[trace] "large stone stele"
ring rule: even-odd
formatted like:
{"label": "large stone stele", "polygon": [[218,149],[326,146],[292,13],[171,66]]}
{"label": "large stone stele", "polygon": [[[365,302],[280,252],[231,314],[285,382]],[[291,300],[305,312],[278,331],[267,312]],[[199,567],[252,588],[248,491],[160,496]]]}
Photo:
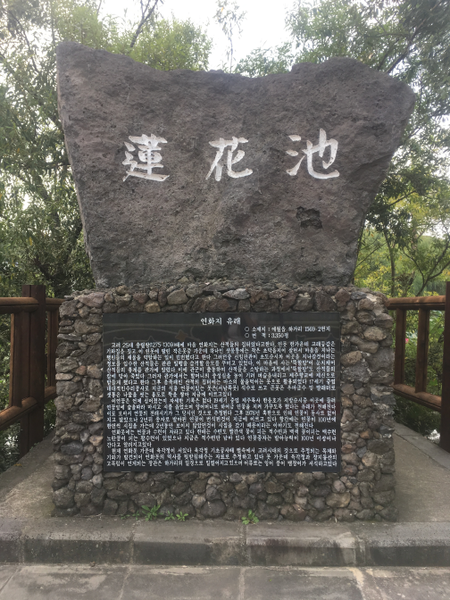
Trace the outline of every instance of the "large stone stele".
{"label": "large stone stele", "polygon": [[82,214],[86,243],[98,287],[173,282],[180,278],[225,278],[232,281],[335,284],[344,285],[350,281],[355,265],[357,241],[365,215],[384,176],[414,104],[413,92],[404,84],[351,59],[336,58],[320,65],[296,64],[290,73],[252,79],[220,72],[158,71],[128,58],[66,42],[58,47],[58,83],[59,107]]}

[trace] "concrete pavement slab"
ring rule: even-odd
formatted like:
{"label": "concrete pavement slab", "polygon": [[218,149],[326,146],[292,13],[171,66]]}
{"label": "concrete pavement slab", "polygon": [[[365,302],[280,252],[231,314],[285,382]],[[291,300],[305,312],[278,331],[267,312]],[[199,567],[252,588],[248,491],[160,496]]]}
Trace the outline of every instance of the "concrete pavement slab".
{"label": "concrete pavement slab", "polygon": [[234,565],[245,564],[245,547],[244,528],[243,524],[220,521],[198,522],[193,521],[180,523],[176,522],[155,521],[151,522],[139,522],[134,533],[134,545],[133,562],[140,564],[147,564],[224,565]]}
{"label": "concrete pavement slab", "polygon": [[278,599],[315,600],[323,599],[330,600],[362,600],[363,598],[357,582],[352,572],[347,569],[282,569],[276,570],[272,568],[246,568],[244,576],[244,598],[250,598],[254,600]]}
{"label": "concrete pavement slab", "polygon": [[10,564],[11,565],[0,565],[0,596],[1,598],[1,593],[4,588],[8,582],[15,574],[20,568],[19,566]]}
{"label": "concrete pavement slab", "polygon": [[24,517],[35,520],[50,518],[54,509],[52,498],[52,483],[54,475],[54,467],[52,455],[52,433],[46,439],[35,447],[17,463],[0,476],[0,518]]}
{"label": "concrete pavement slab", "polygon": [[79,600],[80,596],[84,600],[111,600],[122,597],[122,589],[128,572],[126,567],[106,567],[94,570],[90,567],[77,565],[63,566],[24,565],[17,570],[2,589],[0,595],[1,600],[62,600]]}
{"label": "concrete pavement slab", "polygon": [[395,437],[395,450],[397,466],[396,479],[396,504],[399,509],[399,522],[414,522],[435,521],[446,522],[450,521],[450,454],[416,433],[403,426],[399,426],[399,433]]}
{"label": "concrete pavement slab", "polygon": [[51,483],[53,476],[53,462],[52,457],[53,445],[52,443],[53,433],[51,433],[41,442],[34,447],[14,465],[4,472],[0,474],[0,507],[6,496],[12,489],[34,473],[41,470],[43,476],[45,471]]}
{"label": "concrete pavement slab", "polygon": [[291,565],[314,566],[324,565],[333,566],[356,565],[358,561],[357,553],[358,551],[356,539],[346,525],[298,523],[294,525],[286,522],[276,522],[274,523],[264,523],[247,528],[247,544],[249,564],[260,565],[276,565],[280,566]]}
{"label": "concrete pavement slab", "polygon": [[397,422],[395,432],[396,437],[400,437],[442,466],[450,471],[450,454],[436,444],[431,442],[425,437],[403,425]]}
{"label": "concrete pavement slab", "polygon": [[133,568],[125,583],[123,598],[129,600],[153,599],[158,600],[168,598],[188,600],[236,600],[247,597],[242,595],[242,569],[233,567],[212,568],[196,567],[155,568],[151,569],[143,567],[138,569]]}
{"label": "concrete pavement slab", "polygon": [[427,568],[416,568],[410,569],[398,568],[392,569],[365,569],[359,572],[363,574],[361,585],[364,600],[377,600],[381,598],[385,600],[448,600],[450,596],[450,573],[449,569]]}
{"label": "concrete pavement slab", "polygon": [[153,567],[142,565],[123,566],[125,567],[74,565],[40,565],[0,566],[0,600],[68,600],[81,598],[91,600],[209,600],[320,600],[450,600],[450,568],[355,568],[242,567]]}

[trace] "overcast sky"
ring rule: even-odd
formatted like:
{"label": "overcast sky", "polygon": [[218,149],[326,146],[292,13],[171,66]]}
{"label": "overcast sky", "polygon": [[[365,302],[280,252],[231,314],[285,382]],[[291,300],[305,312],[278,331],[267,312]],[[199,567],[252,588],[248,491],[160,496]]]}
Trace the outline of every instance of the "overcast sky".
{"label": "overcast sky", "polygon": [[[287,39],[285,28],[285,19],[286,11],[296,4],[296,0],[239,0],[240,9],[247,13],[242,25],[243,33],[234,40],[234,59],[238,60],[244,57],[256,48],[270,47],[278,45]],[[210,59],[210,69],[219,69],[226,60],[227,40],[220,27],[213,19],[217,9],[217,0],[165,0],[159,11],[165,17],[170,18],[172,13],[178,20],[185,20],[189,19],[198,25],[203,25],[212,39],[214,44]],[[122,16],[125,9],[129,12],[139,10],[139,0],[103,0],[103,11]]]}

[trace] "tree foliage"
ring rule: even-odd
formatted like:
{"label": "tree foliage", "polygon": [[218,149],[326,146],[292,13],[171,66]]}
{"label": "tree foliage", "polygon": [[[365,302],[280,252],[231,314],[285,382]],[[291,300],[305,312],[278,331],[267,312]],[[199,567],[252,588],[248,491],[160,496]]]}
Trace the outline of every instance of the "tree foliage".
{"label": "tree foliage", "polygon": [[90,267],[85,253],[80,215],[57,109],[55,53],[57,44],[62,41],[75,41],[91,47],[128,55],[155,68],[165,70],[179,68],[206,69],[211,44],[205,34],[190,22],[166,21],[157,17],[158,0],[141,1],[141,14],[137,22],[122,21],[100,14],[100,5],[92,0],[0,0],[0,296],[19,294],[22,283],[45,283],[49,293],[58,296],[93,285]]}
{"label": "tree foliage", "polygon": [[234,70],[234,72],[250,77],[263,76],[271,74],[288,72],[293,61],[291,48],[291,44],[288,42],[277,48],[260,49],[256,49],[243,59],[238,62]]}
{"label": "tree foliage", "polygon": [[[62,41],[75,41],[94,48],[124,54],[158,69],[206,69],[211,44],[205,34],[190,22],[167,21],[158,18],[157,9],[160,0],[140,0],[141,14],[135,23],[100,15],[101,0],[97,5],[93,0],[0,0],[0,296],[21,295],[22,284],[46,284],[47,294],[59,297],[94,285],[84,246],[81,219],[57,108],[56,83],[56,45]],[[9,319],[5,316],[0,319],[0,411],[8,403],[9,343]],[[18,426],[0,434],[0,471],[10,465],[17,455]],[[47,420],[52,409],[48,404],[46,412]]]}
{"label": "tree foliage", "polygon": [[378,70],[383,71],[408,83],[416,94],[416,106],[400,147],[394,158],[387,178],[384,182],[367,217],[366,230],[361,239],[356,282],[364,283],[363,272],[370,273],[371,257],[384,255],[387,260],[389,285],[385,291],[392,296],[414,293],[420,295],[428,290],[433,281],[449,275],[450,255],[450,187],[448,177],[450,166],[450,133],[447,125],[450,108],[450,0],[324,0],[310,3],[299,2],[286,21],[295,44],[293,53],[296,61],[321,62],[332,56],[347,56],[355,58]]}
{"label": "tree foliage", "polygon": [[217,8],[215,16],[215,20],[222,28],[222,30],[226,37],[228,42],[227,56],[229,65],[229,70],[231,71],[233,67],[234,57],[234,38],[242,33],[242,23],[247,13],[240,11],[239,3],[235,0],[217,0]]}

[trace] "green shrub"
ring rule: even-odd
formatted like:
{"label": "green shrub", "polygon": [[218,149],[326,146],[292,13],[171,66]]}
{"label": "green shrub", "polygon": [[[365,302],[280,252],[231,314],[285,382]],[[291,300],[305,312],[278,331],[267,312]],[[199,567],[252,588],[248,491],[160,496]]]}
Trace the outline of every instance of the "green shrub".
{"label": "green shrub", "polygon": [[6,470],[18,461],[19,456],[18,441],[20,429],[20,424],[16,423],[5,431],[0,431],[0,473]]}
{"label": "green shrub", "polygon": [[[444,321],[444,312],[440,311],[430,311],[429,345],[428,352],[427,392],[436,395],[441,396],[443,372],[443,343]],[[415,387],[417,344],[418,311],[411,311],[408,313],[405,352],[405,383],[410,386]]]}
{"label": "green shrub", "polygon": [[[440,311],[430,311],[430,318],[427,380],[427,392],[439,396],[442,391],[443,365],[443,345],[444,313]],[[395,420],[422,435],[427,436],[434,430],[440,431],[441,416],[438,412],[406,399],[396,396],[396,407],[394,413]],[[409,311],[407,317],[407,329],[405,349],[405,384],[415,388],[417,345],[418,311]]]}
{"label": "green shrub", "polygon": [[434,430],[440,431],[441,418],[440,413],[411,401],[400,397],[396,397],[396,407],[394,411],[394,417],[396,421],[425,436],[427,436]]}

